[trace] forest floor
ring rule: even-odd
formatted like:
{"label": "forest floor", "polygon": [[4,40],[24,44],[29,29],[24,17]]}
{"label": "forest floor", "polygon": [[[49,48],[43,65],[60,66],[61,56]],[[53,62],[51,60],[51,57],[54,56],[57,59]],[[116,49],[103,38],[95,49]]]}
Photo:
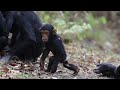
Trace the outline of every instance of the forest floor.
{"label": "forest floor", "polygon": [[[105,50],[99,50],[99,51],[93,46],[94,47],[88,50],[85,46],[84,48],[86,42],[82,42],[84,43],[84,45],[83,45],[78,42],[72,42],[74,43],[65,44],[65,46],[67,53],[68,56],[67,59],[70,63],[73,63],[78,66],[80,70],[78,74],[79,75],[73,76],[73,72],[63,67],[62,64],[59,64],[58,69],[56,73],[52,74],[42,71],[40,71],[39,62],[39,57],[38,60],[34,63],[29,62],[15,61],[17,60],[12,61],[8,64],[3,66],[0,66],[0,79],[111,79],[113,78],[104,77],[96,74],[92,71],[96,68],[95,63],[108,62],[113,64],[117,66],[119,65],[120,60],[119,55],[108,54]],[[52,54],[50,54],[48,58],[46,60],[45,64],[45,68],[47,67],[48,59]],[[93,45],[93,42],[92,43]]]}

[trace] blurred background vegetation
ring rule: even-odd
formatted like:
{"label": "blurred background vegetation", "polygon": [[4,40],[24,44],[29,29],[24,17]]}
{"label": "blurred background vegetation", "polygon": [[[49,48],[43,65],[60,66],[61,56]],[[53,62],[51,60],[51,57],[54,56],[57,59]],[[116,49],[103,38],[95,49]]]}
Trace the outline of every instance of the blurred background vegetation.
{"label": "blurred background vegetation", "polygon": [[119,44],[120,36],[120,29],[119,31],[120,25],[120,11],[36,11],[36,12],[40,17],[43,23],[51,23],[57,29],[57,33],[61,36],[65,44],[74,43],[80,43],[80,46],[89,49],[93,49],[93,48],[105,51],[111,51],[117,54],[120,54],[120,42]]}
{"label": "blurred background vegetation", "polygon": [[[80,75],[80,79],[83,78],[87,79],[89,78],[100,79],[100,77],[95,77],[97,76],[93,74],[93,67],[95,70],[95,63],[108,62],[109,62],[115,65],[120,65],[120,11],[36,11],[43,23],[49,23],[53,25],[57,30],[57,33],[62,37],[67,53],[67,60],[79,66],[80,68],[80,73],[78,76]],[[61,73],[56,73],[55,76],[41,72],[40,73],[39,66],[39,62],[33,65],[30,64],[32,63],[25,64],[23,62],[19,62],[14,66],[9,65],[4,67],[0,67],[0,78],[6,78],[29,79],[31,78],[36,79],[40,78],[41,79],[53,79],[60,78],[60,79],[64,77],[64,79],[67,78],[72,78],[69,71],[65,70],[63,70],[63,74]],[[60,72],[64,68],[59,68]],[[20,69],[17,68],[21,67],[20,68]],[[76,78],[77,77],[73,78],[76,79]],[[70,77],[65,77],[68,76]]]}

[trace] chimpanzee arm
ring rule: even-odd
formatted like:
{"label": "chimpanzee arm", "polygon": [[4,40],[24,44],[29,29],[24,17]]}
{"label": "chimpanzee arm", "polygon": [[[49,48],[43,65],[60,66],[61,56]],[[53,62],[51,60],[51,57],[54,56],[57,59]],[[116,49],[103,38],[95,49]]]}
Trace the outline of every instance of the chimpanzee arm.
{"label": "chimpanzee arm", "polygon": [[5,20],[0,10],[0,50],[3,50],[4,48],[8,43],[8,35],[5,29]]}
{"label": "chimpanzee arm", "polygon": [[10,11],[12,12],[9,12],[6,16],[6,26],[5,26],[7,31],[10,32],[11,31],[14,20],[14,12]]}
{"label": "chimpanzee arm", "polygon": [[41,60],[44,61],[48,55],[50,51],[48,48],[45,48],[41,57]]}
{"label": "chimpanzee arm", "polygon": [[55,50],[53,51],[55,52],[53,52],[56,58],[61,59],[64,61],[65,61],[67,56],[66,53],[63,43],[61,37],[60,37],[57,35],[54,40],[53,43],[52,47],[53,45]]}
{"label": "chimpanzee arm", "polygon": [[4,28],[5,30],[4,26],[5,28],[4,24],[5,26],[5,20],[1,12],[0,13],[0,36],[2,36],[5,31]]}
{"label": "chimpanzee arm", "polygon": [[48,48],[45,48],[41,57],[40,62],[40,69],[43,70],[44,70],[44,62],[50,51]]}

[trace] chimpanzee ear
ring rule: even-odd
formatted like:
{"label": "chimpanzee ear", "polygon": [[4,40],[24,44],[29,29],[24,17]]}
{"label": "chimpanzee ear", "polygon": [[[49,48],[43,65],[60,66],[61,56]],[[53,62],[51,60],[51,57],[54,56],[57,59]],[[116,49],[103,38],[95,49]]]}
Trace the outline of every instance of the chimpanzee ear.
{"label": "chimpanzee ear", "polygon": [[53,34],[54,36],[57,32],[57,30],[55,29],[53,29]]}

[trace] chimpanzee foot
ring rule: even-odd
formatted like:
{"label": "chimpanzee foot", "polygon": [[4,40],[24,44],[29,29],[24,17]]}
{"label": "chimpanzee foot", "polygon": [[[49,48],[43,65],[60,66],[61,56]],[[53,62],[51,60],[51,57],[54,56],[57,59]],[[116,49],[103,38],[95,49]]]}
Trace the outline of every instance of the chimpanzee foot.
{"label": "chimpanzee foot", "polygon": [[7,64],[9,60],[10,60],[12,56],[11,55],[7,55],[5,56],[0,59],[0,65],[2,65]]}
{"label": "chimpanzee foot", "polygon": [[75,68],[77,69],[75,69],[73,74],[74,76],[77,75],[80,69],[77,67]]}
{"label": "chimpanzee foot", "polygon": [[50,73],[55,73],[57,71],[55,70],[50,70]]}
{"label": "chimpanzee foot", "polygon": [[46,69],[45,72],[50,72],[50,70],[48,69]]}
{"label": "chimpanzee foot", "polygon": [[37,58],[33,58],[35,59],[30,59],[31,62],[34,63],[37,61]]}
{"label": "chimpanzee foot", "polygon": [[1,52],[0,50],[0,55],[3,56],[7,53],[3,50]]}

